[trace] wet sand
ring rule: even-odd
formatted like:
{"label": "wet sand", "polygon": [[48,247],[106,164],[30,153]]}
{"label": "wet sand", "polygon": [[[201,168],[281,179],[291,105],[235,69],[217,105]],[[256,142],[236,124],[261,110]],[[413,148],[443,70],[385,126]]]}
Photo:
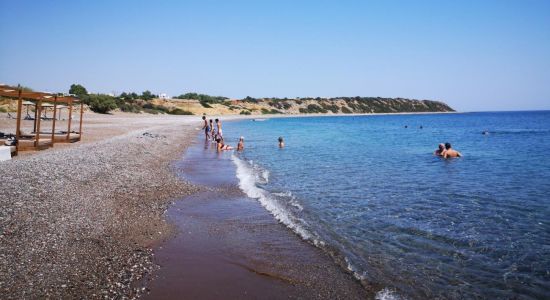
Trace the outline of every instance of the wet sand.
{"label": "wet sand", "polygon": [[150,290],[144,299],[179,299],[183,297],[195,299],[285,299],[289,298],[312,299],[363,299],[372,297],[352,276],[341,268],[324,252],[304,241],[287,228],[277,222],[256,200],[248,198],[238,187],[233,164],[229,158],[231,153],[216,154],[212,149],[204,149],[205,143],[198,142],[187,150],[184,160],[175,166],[181,176],[195,184],[205,186],[207,191],[195,194],[179,201],[170,207],[167,213],[167,220],[177,226],[178,232],[175,238],[156,248],[154,262],[161,266],[148,285]]}

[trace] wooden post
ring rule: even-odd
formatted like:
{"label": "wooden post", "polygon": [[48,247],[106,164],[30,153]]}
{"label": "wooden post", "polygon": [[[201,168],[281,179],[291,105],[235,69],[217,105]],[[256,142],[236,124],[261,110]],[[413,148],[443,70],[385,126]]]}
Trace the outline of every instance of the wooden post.
{"label": "wooden post", "polygon": [[80,117],[79,134],[79,141],[81,141],[82,135],[83,116],[83,102],[80,102]]}
{"label": "wooden post", "polygon": [[40,129],[40,123],[41,117],[40,119],[42,107],[42,100],[40,99],[37,104],[37,112],[38,118],[34,121],[36,122],[35,139],[35,147],[37,148],[39,147]]}
{"label": "wooden post", "polygon": [[18,154],[19,147],[20,133],[21,124],[22,106],[22,101],[21,94],[22,92],[21,87],[18,92],[18,102],[16,128],[16,154]]}
{"label": "wooden post", "polygon": [[38,108],[36,100],[35,103],[35,110],[33,124],[34,128],[33,126],[33,131],[36,132],[37,130],[37,123],[38,115],[37,117]]}
{"label": "wooden post", "polygon": [[54,146],[55,140],[55,129],[57,114],[57,94],[54,98],[54,108],[53,121],[52,128],[51,139],[52,147]]}
{"label": "wooden post", "polygon": [[71,125],[72,119],[73,101],[71,98],[69,101],[69,109],[68,126],[66,140],[69,141],[70,137]]}

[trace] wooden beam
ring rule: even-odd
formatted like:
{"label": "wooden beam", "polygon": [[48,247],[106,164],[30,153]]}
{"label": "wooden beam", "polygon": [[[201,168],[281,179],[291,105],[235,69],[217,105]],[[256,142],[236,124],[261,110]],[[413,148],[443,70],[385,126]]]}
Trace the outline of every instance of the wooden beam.
{"label": "wooden beam", "polygon": [[39,145],[40,131],[40,123],[41,117],[40,119],[41,113],[41,107],[42,101],[40,100],[38,100],[37,107],[35,114],[36,115],[37,113],[38,117],[38,118],[35,119],[36,124],[35,137],[36,135],[35,142],[35,147],[38,147]]}
{"label": "wooden beam", "polygon": [[35,110],[33,124],[33,131],[36,132],[37,130],[37,122],[38,114],[37,116],[38,111],[38,107],[36,102],[35,104]]}
{"label": "wooden beam", "polygon": [[68,126],[66,139],[68,143],[70,136],[72,117],[73,103],[71,100],[69,103],[69,109]]}
{"label": "wooden beam", "polygon": [[84,103],[80,102],[80,117],[79,134],[79,139],[77,140],[81,141],[82,137],[82,133],[83,117],[83,104]]}
{"label": "wooden beam", "polygon": [[19,148],[20,131],[21,125],[22,106],[21,89],[19,91],[17,114],[16,129],[16,155],[18,154]]}
{"label": "wooden beam", "polygon": [[54,146],[55,142],[55,128],[57,116],[57,96],[55,96],[54,99],[54,112],[53,117],[52,130],[51,137],[52,147]]}

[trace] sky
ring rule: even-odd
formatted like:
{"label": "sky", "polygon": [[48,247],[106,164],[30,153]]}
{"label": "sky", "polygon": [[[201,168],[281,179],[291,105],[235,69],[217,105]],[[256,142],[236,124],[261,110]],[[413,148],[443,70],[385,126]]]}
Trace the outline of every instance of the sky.
{"label": "sky", "polygon": [[67,92],[71,84],[80,83],[92,92],[113,93],[148,90],[173,96],[188,92],[196,92],[233,98],[254,97],[299,97],[374,96],[440,100],[460,111],[533,110],[550,109],[550,0],[423,1],[322,1],[238,1],[82,1],[52,1],[0,0],[0,83],[25,85],[40,91]]}

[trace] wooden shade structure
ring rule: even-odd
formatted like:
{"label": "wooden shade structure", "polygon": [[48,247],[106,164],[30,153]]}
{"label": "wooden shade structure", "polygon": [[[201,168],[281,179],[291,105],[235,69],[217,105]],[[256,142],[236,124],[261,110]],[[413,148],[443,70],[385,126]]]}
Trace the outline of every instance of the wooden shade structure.
{"label": "wooden shade structure", "polygon": [[[16,152],[26,150],[42,150],[54,145],[57,142],[75,142],[81,140],[82,132],[83,108],[83,104],[78,98],[71,96],[60,96],[55,94],[40,92],[34,92],[24,91],[19,87],[13,87],[5,85],[0,85],[0,96],[18,100],[17,108],[16,127]],[[23,100],[33,102],[35,106],[34,131],[34,136],[24,136],[21,131],[21,123]],[[41,111],[44,106],[42,102],[48,102],[53,103],[53,111],[54,115],[52,121],[52,131],[50,137],[50,141],[41,141],[39,137],[47,137],[40,132]],[[60,137],[56,137],[55,131],[57,107],[58,103],[66,104],[69,108],[69,114],[67,131]],[[71,137],[72,110],[75,104],[80,104],[80,117],[78,137]],[[33,138],[32,144],[25,143],[21,143],[22,138]]]}

